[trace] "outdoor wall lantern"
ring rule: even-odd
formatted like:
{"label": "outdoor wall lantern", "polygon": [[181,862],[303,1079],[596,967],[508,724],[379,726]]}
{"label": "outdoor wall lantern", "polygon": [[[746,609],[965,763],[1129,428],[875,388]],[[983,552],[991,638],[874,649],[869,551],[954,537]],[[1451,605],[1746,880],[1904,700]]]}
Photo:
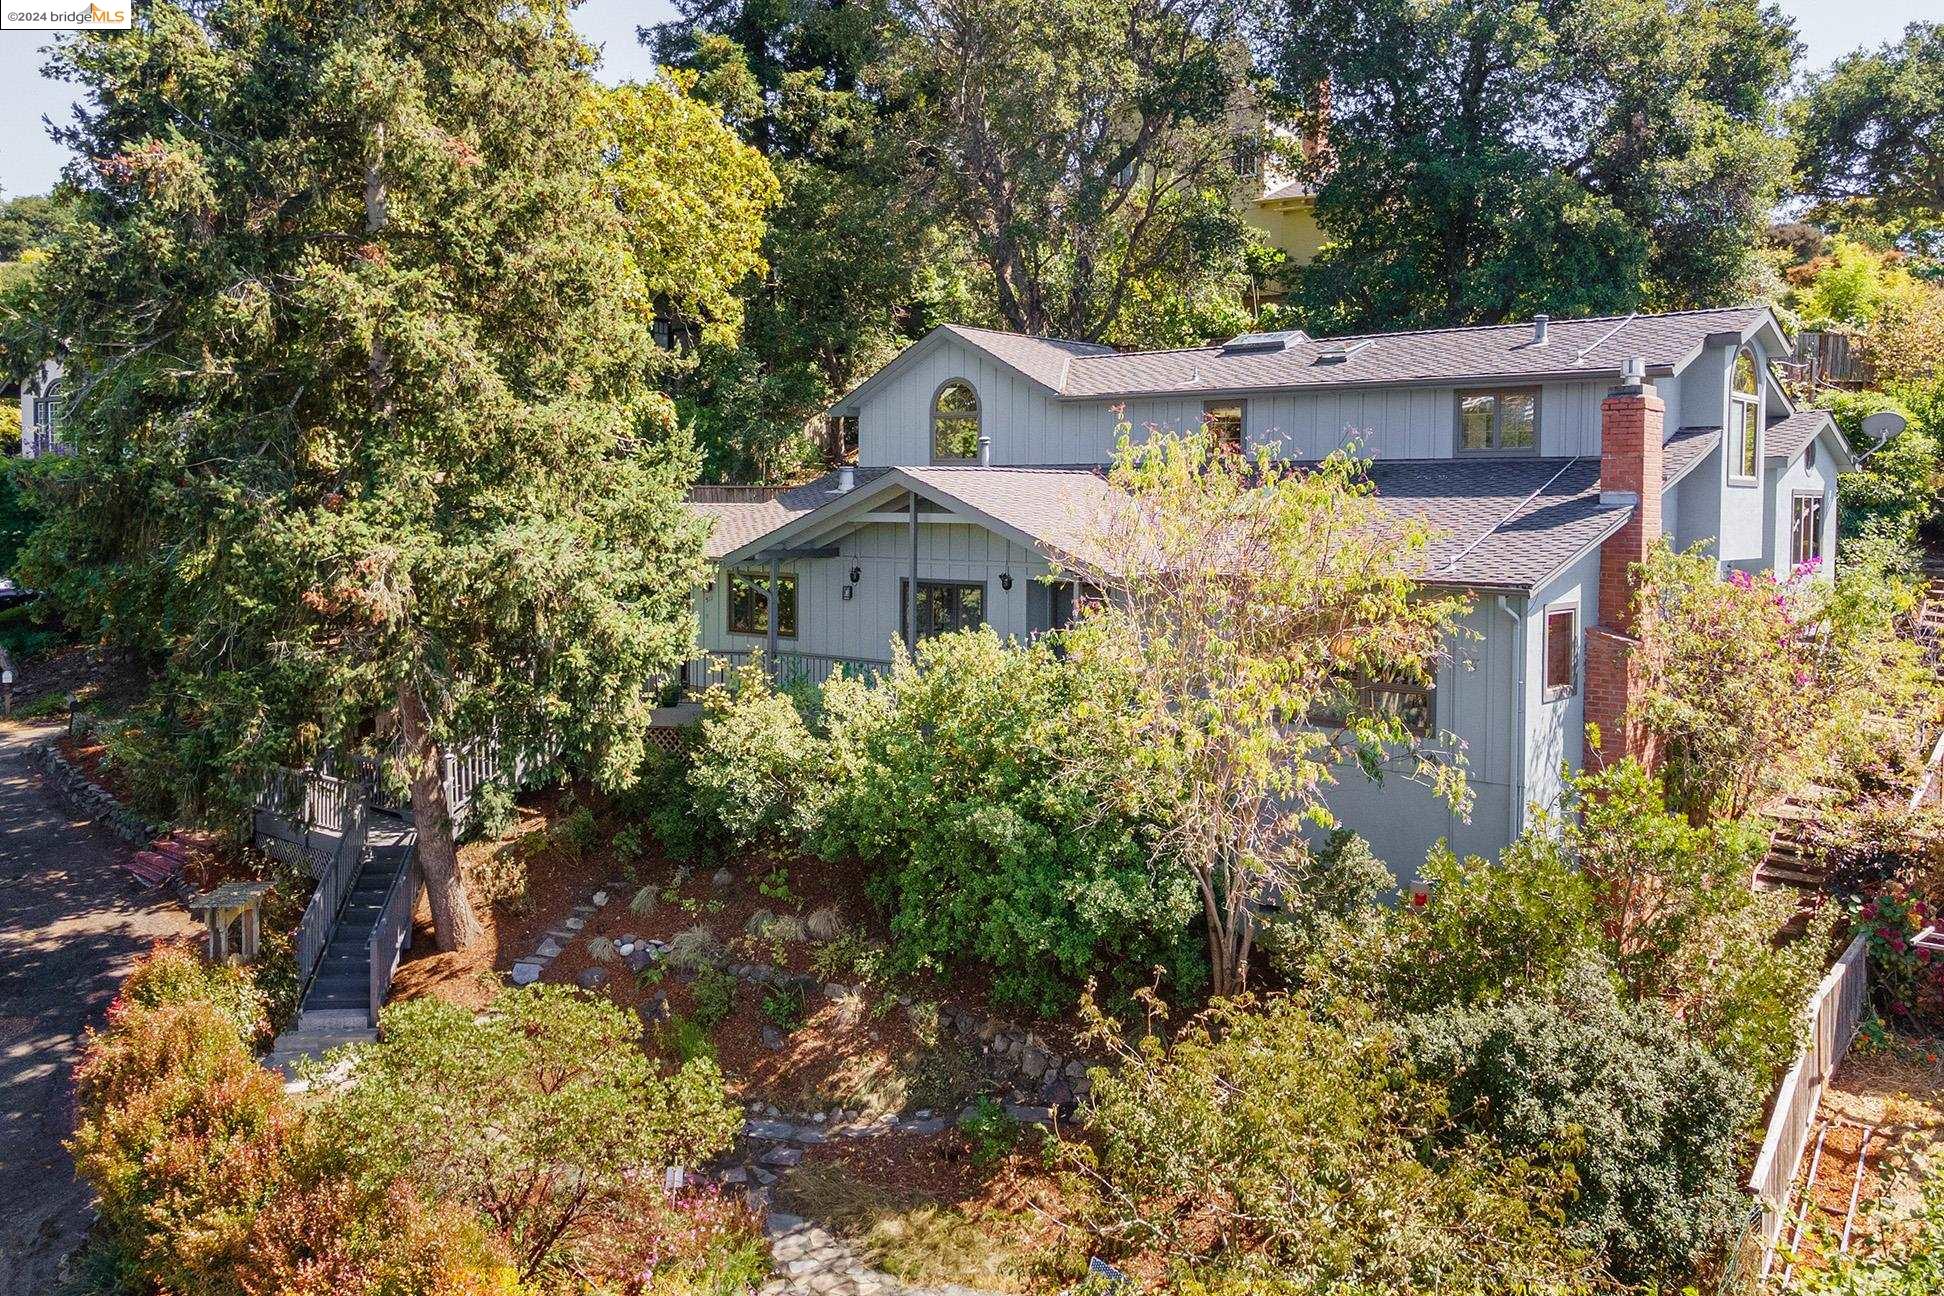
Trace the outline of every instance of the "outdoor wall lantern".
{"label": "outdoor wall lantern", "polygon": [[849,570],[848,576],[850,584],[855,585],[861,580],[861,566],[853,565]]}
{"label": "outdoor wall lantern", "polygon": [[847,601],[852,600],[854,593],[854,586],[846,584],[842,591],[842,600]]}
{"label": "outdoor wall lantern", "polygon": [[1010,572],[1002,572],[999,577],[999,580],[1002,590],[1010,591],[1013,586],[1013,578]]}

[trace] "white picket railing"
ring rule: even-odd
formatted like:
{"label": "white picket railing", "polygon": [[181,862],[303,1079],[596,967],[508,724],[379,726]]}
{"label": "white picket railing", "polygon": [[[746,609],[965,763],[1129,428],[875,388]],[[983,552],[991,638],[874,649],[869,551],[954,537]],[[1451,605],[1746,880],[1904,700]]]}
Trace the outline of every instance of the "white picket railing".
{"label": "white picket railing", "polygon": [[1774,1258],[1776,1242],[1785,1221],[1795,1179],[1827,1084],[1851,1044],[1866,1009],[1868,994],[1866,943],[1862,935],[1853,940],[1819,984],[1805,1011],[1809,1033],[1803,1050],[1781,1084],[1758,1160],[1747,1184],[1762,1208],[1763,1259],[1761,1273],[1765,1277]]}

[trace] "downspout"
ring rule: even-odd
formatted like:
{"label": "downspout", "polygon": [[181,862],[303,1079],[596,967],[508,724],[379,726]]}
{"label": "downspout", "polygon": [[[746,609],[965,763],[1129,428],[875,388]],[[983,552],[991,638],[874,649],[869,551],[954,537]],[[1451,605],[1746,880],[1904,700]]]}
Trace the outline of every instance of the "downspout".
{"label": "downspout", "polygon": [[1528,645],[1526,616],[1514,610],[1506,595],[1496,596],[1497,606],[1510,618],[1516,629],[1516,702],[1513,712],[1512,751],[1516,758],[1515,770],[1510,782],[1508,825],[1514,837],[1521,833],[1524,810],[1524,786],[1527,773],[1526,726]]}

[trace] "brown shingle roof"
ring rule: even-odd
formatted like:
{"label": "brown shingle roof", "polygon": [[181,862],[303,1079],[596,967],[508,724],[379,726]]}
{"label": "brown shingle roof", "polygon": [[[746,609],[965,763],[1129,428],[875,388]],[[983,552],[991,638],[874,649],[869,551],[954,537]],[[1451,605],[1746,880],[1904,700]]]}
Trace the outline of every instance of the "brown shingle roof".
{"label": "brown shingle roof", "polygon": [[[712,523],[704,548],[705,557],[716,560],[817,507],[842,497],[835,489],[838,473],[832,471],[809,482],[789,489],[769,499],[748,502],[689,501],[687,507]],[[861,485],[882,475],[888,468],[855,468],[855,484]]]}
{"label": "brown shingle roof", "polygon": [[1671,487],[1683,478],[1707,457],[1720,442],[1721,432],[1719,428],[1701,427],[1681,428],[1665,442],[1663,450],[1663,489]]}
{"label": "brown shingle roof", "polygon": [[1099,344],[956,325],[944,325],[946,330],[1055,391],[1060,391],[1065,384],[1071,362],[1078,357],[1094,357],[1115,354],[1113,348]]}
{"label": "brown shingle roof", "polygon": [[[1597,378],[1617,374],[1626,359],[1643,355],[1652,371],[1665,372],[1693,356],[1713,333],[1740,332],[1766,317],[1766,308],[1754,305],[1663,314],[1551,321],[1547,345],[1535,346],[1530,322],[1498,326],[1389,333],[1361,337],[1302,340],[1280,351],[1225,353],[1221,347],[1116,353],[1072,343],[978,330],[957,330],[966,341],[1017,367],[1023,367],[1007,339],[1039,343],[1037,377],[1065,397],[1078,398],[1417,382],[1517,381],[1560,376]],[[1324,355],[1353,347],[1347,360],[1331,363]],[[1056,357],[1064,366],[1064,382],[1051,382]]]}
{"label": "brown shingle roof", "polygon": [[1765,431],[1765,455],[1791,461],[1801,454],[1824,427],[1832,421],[1832,417],[1826,410],[1810,409],[1797,412],[1777,422],[1769,424]]}
{"label": "brown shingle roof", "polygon": [[[1434,532],[1420,579],[1442,585],[1515,590],[1533,589],[1616,530],[1630,513],[1629,507],[1600,504],[1596,459],[1380,460],[1368,465],[1377,503],[1390,517],[1425,522]],[[1106,565],[1091,539],[1117,498],[1100,467],[932,467],[897,468],[920,486],[1029,540],[1053,557]],[[841,501],[826,476],[765,505],[694,504],[690,507],[719,518],[707,550],[718,558],[817,507]],[[858,469],[859,485],[892,469]]]}

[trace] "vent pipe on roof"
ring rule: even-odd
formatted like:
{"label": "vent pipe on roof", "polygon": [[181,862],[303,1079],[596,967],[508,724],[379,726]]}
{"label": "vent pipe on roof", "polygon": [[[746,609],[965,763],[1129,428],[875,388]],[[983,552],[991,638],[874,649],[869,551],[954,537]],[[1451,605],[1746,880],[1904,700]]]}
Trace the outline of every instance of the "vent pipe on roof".
{"label": "vent pipe on roof", "polygon": [[847,493],[854,489],[855,483],[855,468],[851,465],[847,464],[839,467],[836,488],[837,493]]}
{"label": "vent pipe on roof", "polygon": [[1630,356],[1623,362],[1621,382],[1624,386],[1643,386],[1646,381],[1646,362],[1643,356]]}
{"label": "vent pipe on roof", "polygon": [[1533,329],[1532,346],[1544,346],[1548,344],[1549,321],[1549,315],[1541,313],[1533,316]]}
{"label": "vent pipe on roof", "polygon": [[982,434],[978,439],[978,462],[980,467],[990,467],[992,462],[992,440],[990,436]]}

